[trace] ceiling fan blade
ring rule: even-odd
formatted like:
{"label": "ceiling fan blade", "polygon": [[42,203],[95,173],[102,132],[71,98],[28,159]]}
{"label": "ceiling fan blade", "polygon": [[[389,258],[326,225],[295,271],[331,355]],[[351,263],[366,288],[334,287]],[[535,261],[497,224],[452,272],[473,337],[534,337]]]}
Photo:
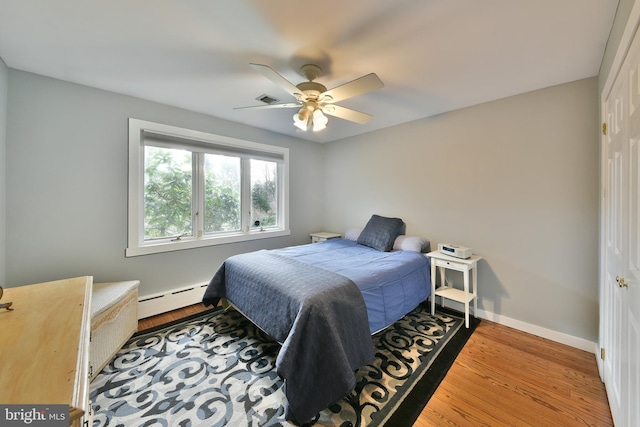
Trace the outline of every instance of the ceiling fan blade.
{"label": "ceiling fan blade", "polygon": [[337,105],[330,104],[322,107],[322,111],[326,114],[336,117],[354,122],[361,124],[366,124],[374,116],[364,113]]}
{"label": "ceiling fan blade", "polygon": [[372,91],[382,88],[385,85],[375,73],[371,73],[329,90],[320,95],[320,98],[327,95],[332,98],[330,102],[336,102],[363,94]]}
{"label": "ceiling fan blade", "polygon": [[250,63],[249,65],[253,68],[261,73],[270,80],[274,83],[293,96],[297,99],[299,99],[303,96],[302,91],[277,72],[270,67],[266,65]]}
{"label": "ceiling fan blade", "polygon": [[302,104],[294,103],[283,103],[279,104],[269,104],[253,106],[239,107],[234,108],[234,110],[245,109],[259,109],[280,108],[292,108],[296,107],[300,108]]}

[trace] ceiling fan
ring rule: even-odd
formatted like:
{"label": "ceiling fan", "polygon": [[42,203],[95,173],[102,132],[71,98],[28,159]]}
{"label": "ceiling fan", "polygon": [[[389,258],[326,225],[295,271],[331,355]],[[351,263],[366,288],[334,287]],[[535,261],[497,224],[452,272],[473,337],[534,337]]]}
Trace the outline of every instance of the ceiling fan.
{"label": "ceiling fan", "polygon": [[338,105],[334,103],[382,88],[384,84],[375,73],[371,73],[329,90],[323,85],[314,81],[321,74],[321,67],[311,64],[304,65],[300,68],[300,72],[308,81],[295,85],[267,65],[250,63],[250,66],[261,73],[270,80],[295,98],[295,102],[242,107],[235,109],[299,108],[299,111],[293,116],[294,126],[304,131],[310,130],[319,131],[326,127],[328,120],[325,114],[362,124],[366,123],[374,116]]}

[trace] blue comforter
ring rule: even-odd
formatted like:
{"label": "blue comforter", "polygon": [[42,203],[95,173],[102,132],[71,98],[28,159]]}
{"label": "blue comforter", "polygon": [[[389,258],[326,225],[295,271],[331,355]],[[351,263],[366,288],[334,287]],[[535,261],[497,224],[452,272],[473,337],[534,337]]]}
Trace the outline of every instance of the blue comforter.
{"label": "blue comforter", "polygon": [[307,422],[321,410],[348,394],[355,386],[354,371],[373,360],[374,356],[373,344],[368,326],[366,308],[361,293],[352,281],[342,276],[269,251],[259,251],[230,257],[218,270],[206,290],[203,300],[204,304],[215,303],[221,297],[225,297],[258,326],[282,344],[276,363],[277,372],[285,381],[285,393],[288,401],[287,418],[296,422]]}
{"label": "blue comforter", "polygon": [[399,251],[383,252],[358,244],[354,241],[339,239],[333,239],[319,243],[292,247],[276,250],[274,252],[323,269],[337,273],[350,279],[356,284],[362,293],[367,307],[370,330],[372,334],[389,326],[417,307],[419,303],[427,299],[431,292],[430,264],[428,258],[419,252],[407,251]]}

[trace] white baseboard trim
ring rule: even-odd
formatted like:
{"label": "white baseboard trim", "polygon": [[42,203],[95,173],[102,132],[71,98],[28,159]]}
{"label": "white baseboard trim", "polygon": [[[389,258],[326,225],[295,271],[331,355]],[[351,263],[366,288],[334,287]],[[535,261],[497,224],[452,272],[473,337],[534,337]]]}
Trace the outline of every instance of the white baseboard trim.
{"label": "white baseboard trim", "polygon": [[141,319],[174,310],[201,302],[207,283],[202,284],[197,284],[155,294],[139,296],[138,301],[138,319]]}
{"label": "white baseboard trim", "polygon": [[552,330],[497,314],[478,309],[478,317],[509,327],[563,344],[598,355],[599,352],[597,343],[567,334]]}

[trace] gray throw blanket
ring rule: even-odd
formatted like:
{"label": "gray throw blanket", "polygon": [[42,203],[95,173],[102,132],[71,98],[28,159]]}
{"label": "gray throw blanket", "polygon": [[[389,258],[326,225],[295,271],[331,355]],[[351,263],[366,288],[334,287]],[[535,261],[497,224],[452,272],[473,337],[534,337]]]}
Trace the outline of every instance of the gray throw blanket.
{"label": "gray throw blanket", "polygon": [[261,329],[283,344],[276,361],[277,372],[285,381],[285,393],[289,402],[287,419],[300,423],[309,421],[320,411],[344,397],[355,388],[354,370],[374,360],[374,351],[368,323],[366,307],[361,292],[353,282],[343,276],[267,251],[260,251],[231,257],[216,272],[205,292],[203,301],[206,305],[215,304],[224,296]]}

